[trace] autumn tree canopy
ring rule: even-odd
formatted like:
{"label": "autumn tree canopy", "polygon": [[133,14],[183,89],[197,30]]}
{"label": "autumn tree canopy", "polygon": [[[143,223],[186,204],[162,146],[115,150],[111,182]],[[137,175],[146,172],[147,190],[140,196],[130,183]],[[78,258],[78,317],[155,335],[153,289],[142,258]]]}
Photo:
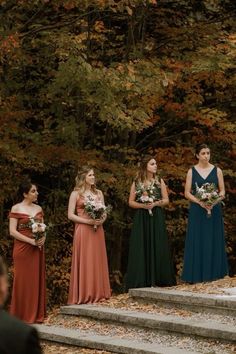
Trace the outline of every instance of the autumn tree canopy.
{"label": "autumn tree canopy", "polygon": [[[236,25],[235,21],[236,3],[230,0],[93,0],[89,1],[81,0],[0,0],[0,7],[0,166],[2,238],[0,248],[11,259],[10,241],[7,229],[7,214],[13,202],[17,186],[22,175],[30,175],[39,183],[40,202],[45,211],[46,221],[53,224],[48,241],[48,266],[49,290],[56,301],[63,301],[66,292],[58,290],[62,283],[67,287],[73,226],[66,218],[68,196],[73,187],[74,177],[78,166],[88,162],[96,168],[99,187],[103,189],[107,201],[113,204],[113,212],[106,224],[107,245],[111,272],[115,270],[125,271],[129,232],[133,213],[127,208],[127,199],[136,164],[142,154],[149,152],[156,156],[160,172],[168,184],[171,201],[167,214],[168,230],[172,240],[177,272],[181,269],[187,212],[187,202],[183,197],[183,187],[187,169],[194,163],[193,149],[196,142],[207,142],[211,146],[213,163],[218,164],[223,170],[226,184],[225,221],[228,251],[231,267],[231,273],[236,272],[236,211],[235,203],[236,187],[235,179],[236,135],[235,123],[236,103]],[[49,284],[54,284],[55,291]]]}

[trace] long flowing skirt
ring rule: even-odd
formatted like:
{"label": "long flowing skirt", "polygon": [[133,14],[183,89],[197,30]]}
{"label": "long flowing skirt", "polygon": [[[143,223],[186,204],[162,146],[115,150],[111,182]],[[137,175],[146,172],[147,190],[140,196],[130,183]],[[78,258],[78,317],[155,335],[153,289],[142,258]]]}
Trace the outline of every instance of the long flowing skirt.
{"label": "long flowing skirt", "polygon": [[168,239],[166,230],[165,221],[164,210],[158,206],[153,209],[153,216],[150,216],[147,210],[142,209],[138,209],[135,214],[133,224],[130,241],[128,264],[126,279],[126,289],[155,286],[170,286],[176,284]]}
{"label": "long flowing skirt", "polygon": [[92,303],[97,302],[103,299],[109,299],[111,295],[106,249],[104,235],[103,226],[98,226],[96,233],[91,225],[81,224],[77,224],[75,228],[73,246],[72,262],[69,293],[68,304],[75,304]]}

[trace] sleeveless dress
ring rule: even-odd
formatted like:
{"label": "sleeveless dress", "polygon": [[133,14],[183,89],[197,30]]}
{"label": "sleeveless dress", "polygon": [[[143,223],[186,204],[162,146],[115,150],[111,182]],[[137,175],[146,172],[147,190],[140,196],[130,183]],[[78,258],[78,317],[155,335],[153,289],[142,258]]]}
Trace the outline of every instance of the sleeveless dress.
{"label": "sleeveless dress", "polygon": [[[94,303],[104,299],[109,299],[111,295],[106,249],[103,226],[102,225],[98,226],[96,231],[94,230],[93,225],[89,225],[81,223],[76,223],[75,227],[73,243],[72,260],[68,304],[77,304]],[[76,208],[78,216],[90,219],[84,209],[84,196],[79,196],[77,200]]]}
{"label": "sleeveless dress", "polygon": [[[160,207],[155,207],[151,210],[154,215],[150,216],[148,210],[144,209],[136,209],[131,233],[129,249],[128,264],[126,278],[126,289],[156,286],[170,286],[176,284],[173,266],[165,224],[165,211]],[[154,187],[158,189],[157,193],[161,196],[161,191],[160,187],[156,183]]]}
{"label": "sleeveless dress", "polygon": [[[225,247],[224,228],[221,204],[215,205],[211,211],[211,216],[207,218],[207,211],[197,204],[191,202],[189,212],[187,232],[184,255],[184,264],[182,278],[184,281],[192,283],[210,281],[222,278],[228,274],[228,267]],[[192,171],[192,194],[196,194],[196,183],[200,187],[205,183],[214,183],[218,189],[217,167],[215,166],[206,178],[203,178],[193,166]]]}
{"label": "sleeveless dress", "polygon": [[[46,296],[45,273],[45,259],[44,246],[40,249],[37,247],[22,241],[14,239],[13,256],[14,277],[13,281],[12,294],[10,309],[11,314],[28,323],[40,323],[44,321],[46,314]],[[33,238],[32,231],[28,224],[29,224],[29,215],[22,213],[16,213],[10,212],[9,218],[14,218],[18,220],[18,225],[17,230],[26,237]],[[41,211],[35,215],[34,219],[42,223],[43,214]]]}

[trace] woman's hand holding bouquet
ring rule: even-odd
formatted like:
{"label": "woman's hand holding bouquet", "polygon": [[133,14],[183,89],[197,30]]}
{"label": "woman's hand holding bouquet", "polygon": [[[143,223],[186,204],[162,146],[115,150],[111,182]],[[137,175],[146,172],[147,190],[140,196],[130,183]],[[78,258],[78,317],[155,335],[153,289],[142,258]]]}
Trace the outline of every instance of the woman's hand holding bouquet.
{"label": "woman's hand holding bouquet", "polygon": [[138,183],[136,186],[136,201],[145,205],[145,207],[144,208],[148,210],[150,216],[153,216],[152,208],[156,205],[154,203],[158,201],[158,206],[160,206],[161,202],[161,196],[159,192],[159,188],[158,190],[155,185],[155,181],[154,181],[148,186],[146,186],[142,183]]}
{"label": "woman's hand holding bouquet", "polygon": [[91,196],[85,197],[84,208],[86,212],[94,221],[93,228],[94,226],[94,231],[96,231],[98,226],[102,224],[105,220],[107,215],[111,210],[112,209],[110,205],[109,206],[105,206],[102,201],[93,199]]}
{"label": "woman's hand holding bouquet", "polygon": [[220,196],[216,187],[214,183],[206,183],[199,187],[196,182],[196,193],[195,195],[199,201],[199,204],[204,208],[207,210],[207,216],[210,217],[211,215],[211,210],[215,204],[216,205],[218,202],[222,201],[222,197]]}

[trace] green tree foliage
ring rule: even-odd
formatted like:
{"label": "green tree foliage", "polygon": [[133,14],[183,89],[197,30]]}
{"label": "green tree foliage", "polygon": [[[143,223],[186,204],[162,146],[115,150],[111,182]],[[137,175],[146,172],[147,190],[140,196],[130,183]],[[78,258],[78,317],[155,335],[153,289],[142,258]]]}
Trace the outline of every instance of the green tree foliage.
{"label": "green tree foliage", "polygon": [[1,192],[0,201],[2,237],[0,247],[11,263],[11,244],[7,229],[7,214],[14,200],[14,193],[23,174],[31,175],[38,183],[41,194],[40,201],[45,211],[47,222],[52,224],[47,243],[47,259],[49,304],[65,302],[68,285],[73,226],[66,218],[67,202],[78,166],[88,162],[96,168],[99,188],[103,188],[107,202],[114,204],[113,212],[106,224],[106,236],[112,284],[118,286],[117,275],[112,275],[117,269],[124,274],[126,267],[129,232],[132,220],[132,211],[127,208],[127,201],[130,185],[135,172],[135,167],[141,155],[148,152],[156,156],[160,170],[169,186],[171,202],[167,214],[167,225],[172,240],[176,267],[179,275],[181,270],[188,204],[183,195],[183,186],[187,169],[194,163],[193,146],[198,142],[208,142],[212,149],[214,163],[218,163],[224,172],[227,192],[225,219],[227,246],[231,267],[231,274],[236,273],[236,209],[235,204],[236,186],[235,179],[236,133],[235,129],[236,83],[235,57],[236,53],[235,19],[236,5],[230,0],[177,0],[92,0],[35,0],[29,1],[1,0],[0,5],[0,109]]}

